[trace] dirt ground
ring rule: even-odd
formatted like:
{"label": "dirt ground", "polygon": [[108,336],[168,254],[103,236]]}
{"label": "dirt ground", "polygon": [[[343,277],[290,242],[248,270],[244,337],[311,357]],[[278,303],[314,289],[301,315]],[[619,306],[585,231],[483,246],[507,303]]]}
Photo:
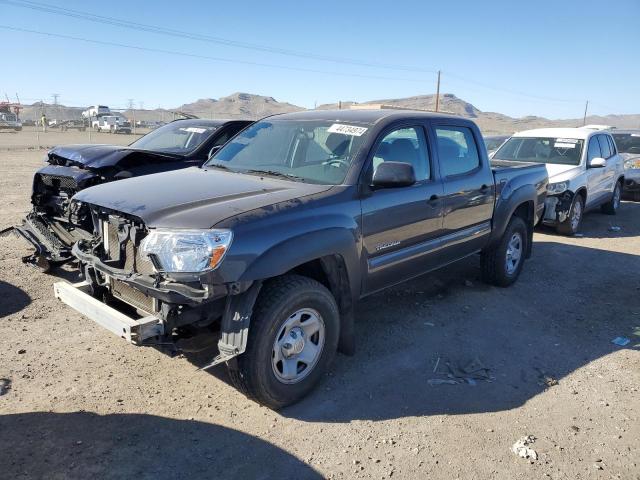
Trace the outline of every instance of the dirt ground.
{"label": "dirt ground", "polygon": [[[330,373],[310,396],[294,406],[275,413],[248,400],[230,386],[223,366],[208,372],[198,370],[215,352],[171,358],[160,350],[130,346],[53,299],[52,284],[61,277],[73,281],[77,277],[68,269],[48,276],[22,264],[19,257],[28,251],[19,238],[0,238],[0,478],[78,478],[258,478],[262,479],[355,478],[640,479],[640,204],[625,202],[615,218],[595,212],[586,216],[581,238],[564,238],[546,230],[535,233],[534,253],[517,284],[505,290],[480,283],[478,258],[472,258],[364,300],[357,311],[357,354],[351,358],[339,354]],[[0,229],[17,223],[28,210],[32,174],[42,163],[44,150],[27,150],[33,131],[20,134],[0,134]],[[447,364],[464,366],[472,359],[488,368],[489,378],[440,385]],[[510,448],[519,438],[532,434],[538,460],[519,458]],[[54,133],[42,144],[85,142],[86,133]],[[610,342],[619,335],[632,339],[624,348]],[[104,134],[102,142],[127,141],[125,137]]]}

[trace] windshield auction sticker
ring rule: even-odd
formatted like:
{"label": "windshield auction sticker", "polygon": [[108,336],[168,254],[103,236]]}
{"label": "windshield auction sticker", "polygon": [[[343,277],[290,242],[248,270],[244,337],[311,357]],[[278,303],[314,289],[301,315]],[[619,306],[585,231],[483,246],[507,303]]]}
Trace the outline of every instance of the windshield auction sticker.
{"label": "windshield auction sticker", "polygon": [[340,124],[332,124],[330,128],[327,131],[331,133],[336,133],[353,136],[360,136],[364,134],[368,129],[367,127],[362,127]]}

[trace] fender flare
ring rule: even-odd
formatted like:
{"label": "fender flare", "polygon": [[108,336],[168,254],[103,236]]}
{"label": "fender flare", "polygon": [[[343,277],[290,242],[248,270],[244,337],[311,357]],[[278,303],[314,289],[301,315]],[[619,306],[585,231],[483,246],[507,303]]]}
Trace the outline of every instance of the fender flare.
{"label": "fender flare", "polygon": [[[533,209],[530,213],[532,217],[529,225],[527,225],[530,231],[530,237],[532,236],[536,209],[537,205],[537,194],[534,185],[523,185],[512,191],[506,191],[508,187],[504,189],[501,196],[497,202],[494,211],[493,228],[490,240],[488,246],[492,246],[499,242],[503,235],[511,218],[519,207],[524,204],[532,204]],[[531,240],[529,240],[529,246],[531,246]]]}

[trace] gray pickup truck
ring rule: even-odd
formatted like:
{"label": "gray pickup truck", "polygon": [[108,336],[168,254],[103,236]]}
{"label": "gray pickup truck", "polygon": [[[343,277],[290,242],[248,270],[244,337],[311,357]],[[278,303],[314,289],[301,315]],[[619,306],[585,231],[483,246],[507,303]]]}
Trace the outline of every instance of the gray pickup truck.
{"label": "gray pickup truck", "polygon": [[93,238],[79,241],[73,248],[86,280],[78,284],[55,283],[55,294],[59,299],[126,340],[138,345],[178,344],[182,336],[209,335],[220,351],[204,369],[225,362],[235,385],[248,396],[274,409],[296,402],[314,387],[338,350],[351,355],[355,349],[354,306],[365,296],[474,254],[480,254],[483,279],[492,284],[506,287],[516,280],[532,248],[532,231],[543,212],[548,177],[543,165],[503,162],[490,165],[480,132],[473,122],[461,118],[421,112],[389,110],[306,111],[274,116],[255,123],[237,135],[200,168],[191,168],[95,186],[77,193],[72,200],[90,209],[94,228]]}

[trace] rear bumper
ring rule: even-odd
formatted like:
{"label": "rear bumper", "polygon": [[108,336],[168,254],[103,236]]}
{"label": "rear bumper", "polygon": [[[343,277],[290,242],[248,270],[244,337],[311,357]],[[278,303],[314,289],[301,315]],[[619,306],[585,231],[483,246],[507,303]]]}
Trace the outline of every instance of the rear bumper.
{"label": "rear bumper", "polygon": [[81,314],[116,335],[133,344],[140,345],[147,339],[164,335],[165,330],[163,320],[154,316],[149,316],[138,319],[134,319],[96,299],[88,293],[90,288],[87,282],[72,284],[65,282],[55,282],[54,287],[54,293],[55,297]]}

